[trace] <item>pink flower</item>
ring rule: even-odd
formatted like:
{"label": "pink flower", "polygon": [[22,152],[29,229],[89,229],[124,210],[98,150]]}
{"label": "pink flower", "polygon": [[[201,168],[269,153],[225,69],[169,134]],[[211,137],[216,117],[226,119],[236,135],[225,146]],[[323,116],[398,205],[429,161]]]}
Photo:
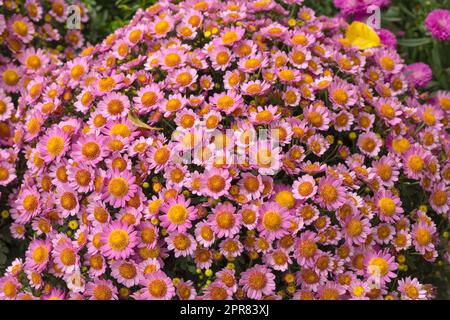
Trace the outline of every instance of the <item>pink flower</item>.
{"label": "pink flower", "polygon": [[430,12],[426,18],[424,22],[425,26],[432,35],[436,39],[443,41],[450,39],[450,11],[445,9],[435,9]]}
{"label": "pink flower", "polygon": [[257,264],[253,267],[248,269],[241,273],[241,277],[239,282],[242,286],[248,298],[260,300],[264,295],[269,295],[273,293],[275,289],[275,277],[269,270],[266,266]]}

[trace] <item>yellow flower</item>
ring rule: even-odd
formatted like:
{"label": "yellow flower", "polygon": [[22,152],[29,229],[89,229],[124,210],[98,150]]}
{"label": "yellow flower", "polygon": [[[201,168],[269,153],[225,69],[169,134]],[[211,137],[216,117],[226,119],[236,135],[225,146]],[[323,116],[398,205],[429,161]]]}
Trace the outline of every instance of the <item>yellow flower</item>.
{"label": "yellow flower", "polygon": [[362,50],[380,46],[381,42],[379,37],[375,31],[368,25],[358,21],[354,21],[349,27],[346,33],[346,39],[353,45],[357,47]]}
{"label": "yellow flower", "polygon": [[69,221],[68,225],[70,229],[74,230],[78,228],[78,222],[76,220],[73,220]]}

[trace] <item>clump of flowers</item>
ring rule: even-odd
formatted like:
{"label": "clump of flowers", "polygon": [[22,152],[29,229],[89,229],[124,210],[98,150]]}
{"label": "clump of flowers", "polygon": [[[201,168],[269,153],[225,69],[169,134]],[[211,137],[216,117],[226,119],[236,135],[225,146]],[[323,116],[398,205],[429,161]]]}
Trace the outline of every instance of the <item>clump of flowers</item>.
{"label": "clump of flowers", "polygon": [[[84,45],[84,38],[80,30],[74,27],[79,27],[88,21],[87,11],[84,4],[77,2],[72,4],[64,0],[38,0],[16,1],[6,0],[1,4],[0,13],[0,145],[2,149],[0,153],[0,196],[3,204],[7,201],[7,197],[17,179],[19,174],[16,170],[19,148],[16,142],[18,138],[14,136],[18,123],[24,115],[24,109],[44,93],[51,101],[57,94],[54,88],[46,88],[42,80],[64,61],[73,57],[76,51]],[[39,122],[31,122],[28,127],[30,137],[39,133]],[[72,30],[66,24],[69,19],[79,22],[79,26],[74,25]],[[71,18],[75,13],[79,16]]]}
{"label": "clump of flowers", "polygon": [[447,244],[442,242],[450,205],[450,177],[448,120],[450,92],[422,96],[405,77],[403,61],[392,47],[381,45],[377,34],[360,25],[352,28],[340,18],[317,17],[313,10],[294,2],[256,1],[232,2],[189,0],[175,4],[165,0],[137,13],[131,23],[111,34],[100,44],[41,79],[44,90],[30,99],[15,136],[26,157],[26,171],[20,188],[10,199],[13,235],[29,244],[23,257],[15,260],[0,280],[0,297],[4,299],[393,299],[432,299],[436,290],[418,273],[408,270],[408,263],[427,265],[448,257]]}

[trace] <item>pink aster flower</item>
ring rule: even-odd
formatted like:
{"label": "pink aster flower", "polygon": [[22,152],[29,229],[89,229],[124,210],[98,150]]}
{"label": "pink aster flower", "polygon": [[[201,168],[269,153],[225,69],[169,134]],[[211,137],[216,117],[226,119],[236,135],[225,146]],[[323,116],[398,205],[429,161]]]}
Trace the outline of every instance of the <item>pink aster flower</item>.
{"label": "pink aster flower", "polygon": [[375,133],[371,132],[367,132],[359,135],[357,142],[357,144],[362,153],[370,157],[376,157],[379,153],[382,145],[382,141]]}
{"label": "pink aster flower", "polygon": [[122,94],[113,92],[104,96],[102,100],[99,102],[98,107],[99,110],[105,118],[114,120],[122,117],[126,117],[128,115],[130,107],[130,103],[128,97]]}
{"label": "pink aster flower", "polygon": [[330,175],[320,179],[318,187],[318,192],[316,196],[317,201],[320,206],[328,210],[335,210],[339,208],[343,204],[345,200],[345,190],[342,185],[341,181]]}
{"label": "pink aster flower", "polygon": [[241,277],[239,282],[243,287],[243,289],[246,294],[248,298],[253,299],[260,300],[263,296],[272,294],[275,289],[275,277],[269,270],[266,266],[257,264],[253,267],[248,269],[241,273]]}
{"label": "pink aster flower", "polygon": [[33,39],[35,30],[33,25],[27,17],[18,14],[14,14],[8,21],[8,29],[11,33],[13,35],[18,38],[25,43],[29,43]]}
{"label": "pink aster flower", "polygon": [[16,300],[16,298],[22,286],[15,276],[8,275],[10,276],[6,276],[0,277],[0,300]]}
{"label": "pink aster flower", "polygon": [[71,274],[75,269],[79,268],[79,261],[78,248],[74,244],[69,241],[61,241],[53,247],[52,254],[53,260],[57,265],[64,273]]}
{"label": "pink aster flower", "polygon": [[294,246],[294,257],[299,265],[307,267],[309,266],[313,266],[315,258],[319,252],[318,245],[318,241],[319,239],[316,233],[309,231],[305,231],[298,237]]}
{"label": "pink aster flower", "polygon": [[433,251],[435,247],[433,241],[434,234],[436,233],[436,226],[428,224],[423,221],[421,221],[413,225],[412,230],[412,239],[416,250],[422,254],[426,254],[428,252]]}
{"label": "pink aster flower", "polygon": [[395,257],[389,254],[387,250],[375,252],[376,251],[367,251],[364,255],[364,265],[366,274],[375,286],[382,286],[387,283],[388,283],[396,276],[395,272],[398,266],[395,261]]}
{"label": "pink aster flower", "polygon": [[398,283],[398,291],[400,292],[402,299],[407,300],[426,300],[427,298],[427,291],[423,285],[415,278],[408,277],[404,279],[400,279]]}
{"label": "pink aster flower", "polygon": [[442,182],[437,184],[436,184],[433,189],[430,196],[430,204],[433,209],[434,210],[438,213],[444,214],[447,213],[448,215],[450,208],[450,191],[448,187]]}
{"label": "pink aster flower", "polygon": [[38,240],[36,239],[31,241],[26,253],[25,266],[28,269],[42,271],[46,268],[49,261],[52,248],[50,241],[46,240]]}
{"label": "pink aster flower", "polygon": [[92,282],[88,282],[86,285],[86,290],[84,294],[87,298],[88,296],[90,300],[118,300],[118,295],[117,297],[118,292],[116,287],[111,280],[106,280],[96,279]]}
{"label": "pink aster flower", "polygon": [[234,206],[228,203],[226,204],[218,204],[212,211],[208,218],[208,221],[214,233],[218,238],[227,237],[227,238],[232,237],[239,232],[240,228],[241,220],[241,216],[235,213],[236,210]]}
{"label": "pink aster flower", "polygon": [[409,65],[404,69],[404,73],[406,77],[406,79],[412,83],[417,87],[419,88],[423,88],[427,86],[432,79],[433,73],[429,65],[419,62],[418,63],[414,63]]}
{"label": "pink aster flower", "polygon": [[175,230],[183,232],[190,228],[192,225],[191,221],[195,219],[196,211],[194,207],[190,206],[190,200],[186,200],[181,194],[175,198],[170,198],[165,201],[161,207],[160,210],[166,214],[160,216],[161,225],[165,228],[170,232]]}
{"label": "pink aster flower", "polygon": [[201,180],[201,193],[205,195],[213,198],[218,199],[222,196],[226,195],[231,186],[231,178],[228,171],[215,168],[204,172],[203,176]]}
{"label": "pink aster flower", "polygon": [[103,244],[100,249],[103,255],[108,258],[113,259],[124,259],[128,257],[133,254],[133,250],[137,243],[136,232],[133,227],[125,223],[118,221],[114,221],[104,227],[100,236],[100,239]]}
{"label": "pink aster flower", "polygon": [[157,104],[163,99],[163,93],[158,85],[153,83],[147,86],[141,88],[137,91],[136,95],[133,99],[134,104],[134,108],[138,111],[139,114],[145,114],[157,108]]}
{"label": "pink aster flower", "polygon": [[170,278],[162,271],[157,271],[155,272],[149,273],[146,277],[142,279],[140,284],[145,287],[141,289],[137,292],[137,296],[139,299],[152,300],[170,300],[175,294],[175,289]]}
{"label": "pink aster flower", "polygon": [[138,265],[132,260],[118,260],[111,265],[111,275],[121,284],[127,287],[131,287],[139,284],[141,280],[142,274],[141,276],[141,271]]}
{"label": "pink aster flower", "polygon": [[431,11],[425,19],[424,23],[426,27],[433,37],[439,40],[444,41],[450,39],[450,11],[445,9],[436,9]]}
{"label": "pink aster flower", "polygon": [[137,190],[137,187],[135,183],[135,176],[131,172],[127,171],[120,172],[116,169],[114,169],[109,172],[105,186],[104,184],[102,199],[111,204],[113,207],[118,208],[123,207],[128,200],[130,200]]}
{"label": "pink aster flower", "polygon": [[50,129],[44,137],[40,140],[39,147],[39,152],[43,160],[47,162],[50,162],[54,160],[59,161],[65,154],[69,148],[69,136],[67,132],[60,128],[55,126]]}

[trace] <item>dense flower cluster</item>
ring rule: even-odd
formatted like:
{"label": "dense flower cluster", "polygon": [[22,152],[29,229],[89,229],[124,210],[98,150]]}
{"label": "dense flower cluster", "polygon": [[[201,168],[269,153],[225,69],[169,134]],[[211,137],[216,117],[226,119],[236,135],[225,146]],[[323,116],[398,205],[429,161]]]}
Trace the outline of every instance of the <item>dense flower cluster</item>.
{"label": "dense flower cluster", "polygon": [[131,297],[137,299],[397,299],[428,299],[434,296],[433,286],[424,283],[418,274],[406,273],[405,259],[417,254],[424,265],[448,256],[446,244],[439,246],[450,203],[450,137],[447,132],[450,92],[439,92],[431,97],[419,94],[404,73],[404,63],[392,46],[368,45],[356,34],[346,36],[348,24],[339,18],[318,17],[299,1],[276,2],[272,0],[238,1],[187,0],[176,4],[164,0],[136,14],[131,23],[111,34],[105,41],[39,79],[44,90],[26,96],[27,106],[17,117],[26,116],[14,133],[18,147],[25,151],[27,167],[21,188],[10,199],[13,236],[28,241],[25,257],[16,259],[0,279],[0,299],[114,299]]}
{"label": "dense flower cluster", "polygon": [[365,16],[369,15],[373,13],[373,8],[383,8],[389,6],[391,1],[389,0],[333,0],[334,6],[339,9],[344,16],[348,16],[352,15],[357,16]]}
{"label": "dense flower cluster", "polygon": [[[21,109],[35,100],[44,92],[48,95],[57,95],[52,89],[44,87],[41,82],[47,73],[55,69],[65,60],[74,56],[76,50],[83,46],[84,39],[80,29],[67,29],[66,24],[71,10],[79,15],[74,19],[81,24],[88,21],[86,7],[80,3],[71,4],[64,0],[38,0],[16,1],[6,0],[1,4],[0,13],[0,145],[2,149],[0,153],[0,196],[3,192],[3,202],[11,188],[11,183],[17,179],[16,166],[18,148],[14,146],[14,133],[19,120],[16,110]],[[27,98],[20,98],[21,94]]]}

